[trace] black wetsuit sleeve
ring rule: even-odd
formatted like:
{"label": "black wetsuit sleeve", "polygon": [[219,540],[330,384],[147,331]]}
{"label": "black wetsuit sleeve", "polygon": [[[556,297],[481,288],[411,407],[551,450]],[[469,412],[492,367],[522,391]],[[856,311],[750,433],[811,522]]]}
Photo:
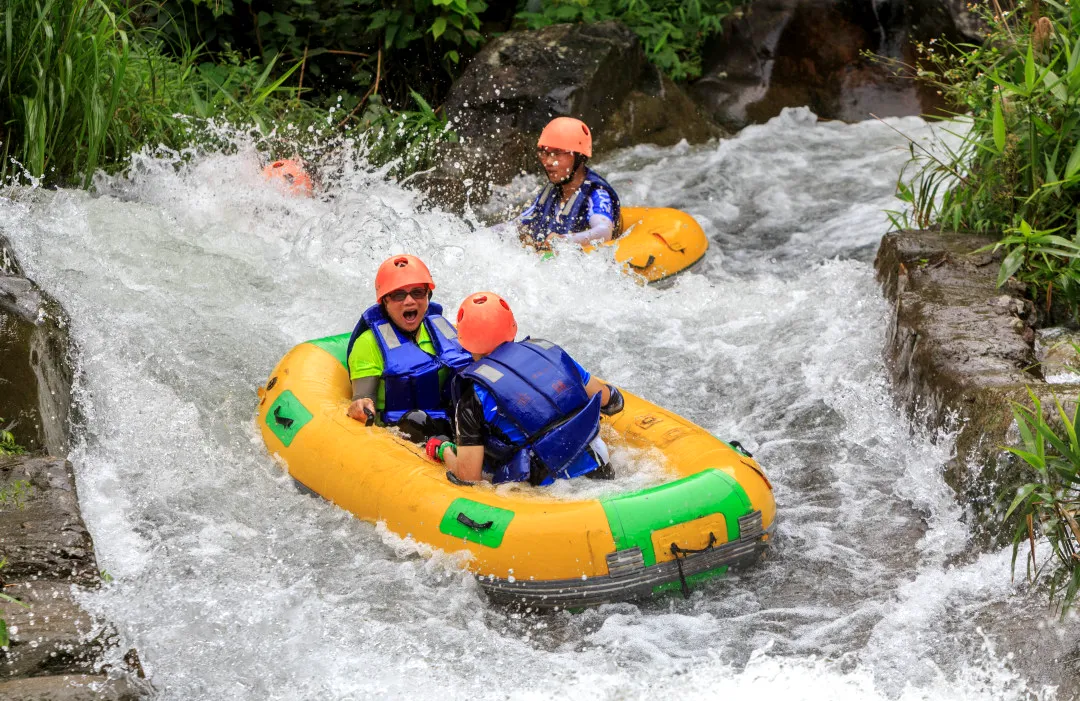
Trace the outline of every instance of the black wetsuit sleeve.
{"label": "black wetsuit sleeve", "polygon": [[455,426],[456,442],[458,446],[484,446],[488,435],[488,427],[484,418],[482,406],[474,391],[469,387],[455,405]]}

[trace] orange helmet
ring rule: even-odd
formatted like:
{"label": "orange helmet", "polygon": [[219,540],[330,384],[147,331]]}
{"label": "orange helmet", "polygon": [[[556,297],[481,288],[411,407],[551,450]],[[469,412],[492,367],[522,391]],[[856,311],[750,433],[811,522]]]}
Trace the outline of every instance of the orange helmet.
{"label": "orange helmet", "polygon": [[587,125],[578,119],[567,117],[559,117],[552,120],[543,130],[537,143],[537,147],[556,149],[578,153],[591,158],[592,154],[592,140],[591,133]]}
{"label": "orange helmet", "polygon": [[376,300],[380,301],[384,296],[396,290],[413,285],[426,284],[431,291],[435,288],[435,284],[427,267],[419,258],[411,255],[397,255],[386,260],[380,265],[375,278]]}
{"label": "orange helmet", "polygon": [[290,194],[311,197],[315,193],[311,177],[304,169],[300,161],[288,159],[274,161],[263,169],[263,176],[270,180],[280,180],[280,187]]}
{"label": "orange helmet", "polygon": [[506,301],[493,292],[478,292],[467,297],[459,308],[457,316],[457,325],[458,341],[464,349],[472,353],[487,354],[503,343],[514,340],[517,332],[516,320]]}

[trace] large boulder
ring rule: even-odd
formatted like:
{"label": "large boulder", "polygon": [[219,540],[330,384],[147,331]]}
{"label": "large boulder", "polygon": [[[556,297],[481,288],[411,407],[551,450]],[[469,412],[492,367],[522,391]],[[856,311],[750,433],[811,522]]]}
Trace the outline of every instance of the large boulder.
{"label": "large boulder", "polygon": [[67,330],[68,321],[63,309],[33,282],[25,277],[8,242],[0,235],[0,416],[4,419],[0,427],[15,422],[12,430],[18,443],[31,450],[45,450],[54,455],[66,455],[69,441],[68,434],[73,373],[70,356],[71,346]]}
{"label": "large boulder", "polygon": [[620,22],[609,21],[593,24],[561,24],[534,31],[511,31],[491,41],[473,60],[453,86],[445,105],[446,113],[461,141],[444,149],[435,172],[425,178],[426,187],[446,203],[460,204],[471,187],[473,198],[486,199],[488,184],[505,184],[521,172],[541,172],[535,156],[536,139],[544,126],[555,116],[574,116],[586,122],[594,133],[594,155],[616,148],[645,142],[671,146],[683,139],[699,143],[719,133],[681,89],[649,63],[636,34]]}
{"label": "large boulder", "polygon": [[976,15],[969,11],[973,4],[968,0],[907,0],[912,19],[911,26],[912,38],[921,41],[927,41],[931,39],[942,38],[954,43],[962,42],[979,44],[986,38],[987,25]]}
{"label": "large boulder", "polygon": [[[703,76],[690,87],[690,94],[715,121],[731,129],[766,121],[788,106],[808,106],[821,118],[859,121],[871,117],[905,116],[940,111],[944,106],[940,97],[932,90],[894,72],[884,64],[866,57],[870,53],[914,64],[917,59],[911,40],[939,36],[960,40],[964,35],[948,21],[953,0],[887,0],[868,3],[852,0],[756,0],[748,9],[727,19],[723,32],[708,42],[703,53]],[[956,18],[968,31],[964,19]]]}

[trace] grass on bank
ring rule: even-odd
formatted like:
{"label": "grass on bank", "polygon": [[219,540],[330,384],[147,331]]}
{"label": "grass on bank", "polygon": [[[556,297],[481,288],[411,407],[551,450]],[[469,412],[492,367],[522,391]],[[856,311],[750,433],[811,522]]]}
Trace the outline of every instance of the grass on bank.
{"label": "grass on bank", "polygon": [[73,184],[88,187],[96,169],[115,167],[145,144],[179,149],[194,138],[191,121],[213,117],[235,124],[251,125],[266,135],[278,124],[293,124],[298,138],[329,131],[348,132],[368,143],[375,166],[400,156],[399,172],[428,166],[437,142],[449,138],[445,121],[418,95],[416,111],[396,112],[388,109],[377,92],[364,97],[362,107],[336,124],[333,110],[323,109],[298,98],[300,87],[291,85],[304,66],[300,61],[284,67],[275,55],[264,63],[233,51],[210,56],[203,45],[190,43],[184,35],[135,25],[138,4],[109,0],[10,0],[0,13],[3,30],[0,74],[0,183],[25,174],[49,184]]}
{"label": "grass on bank", "polygon": [[[1013,567],[1015,571],[1018,554],[1025,549],[1026,570],[1030,580],[1047,582],[1051,600],[1059,603],[1063,615],[1073,606],[1080,584],[1080,445],[1076,427],[1080,418],[1080,397],[1070,415],[1055,396],[1053,415],[1056,421],[1049,419],[1038,397],[1029,391],[1032,407],[1013,402],[1012,411],[1022,439],[1021,445],[1005,448],[1024,462],[1032,480],[1019,487],[1005,515],[1007,521],[1014,513],[1018,516],[1013,536]],[[1052,556],[1041,564],[1036,558],[1036,538],[1046,538],[1052,549]]]}
{"label": "grass on bank", "polygon": [[1003,3],[999,13],[997,3],[977,5],[990,31],[982,45],[933,44],[921,47],[922,61],[917,77],[938,90],[970,117],[970,130],[956,133],[960,144],[938,156],[912,146],[912,160],[898,182],[897,196],[910,208],[910,212],[892,214],[895,228],[940,226],[950,230],[995,234],[1002,237],[996,246],[1006,252],[1000,283],[1013,276],[1028,287],[1030,297],[1049,315],[1056,305],[1071,322],[1080,319],[1080,128],[1080,2]]}

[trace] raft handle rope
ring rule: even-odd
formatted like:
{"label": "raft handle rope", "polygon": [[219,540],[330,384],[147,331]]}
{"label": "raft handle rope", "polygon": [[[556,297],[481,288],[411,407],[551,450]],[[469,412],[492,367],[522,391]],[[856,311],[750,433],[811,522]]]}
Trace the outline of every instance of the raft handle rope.
{"label": "raft handle rope", "polygon": [[738,440],[729,441],[729,445],[733,448],[738,452],[748,458],[753,458],[753,456]]}
{"label": "raft handle rope", "polygon": [[273,414],[275,422],[277,423],[286,429],[290,429],[294,422],[294,419],[284,417],[280,415],[281,407],[279,404],[274,410]]}
{"label": "raft handle rope", "polygon": [[474,530],[486,530],[491,528],[494,524],[494,522],[490,520],[483,523],[479,523],[470,518],[463,512],[458,512],[457,521]]}
{"label": "raft handle rope", "polygon": [[709,532],[709,540],[705,548],[697,549],[692,549],[682,548],[676,543],[672,542],[670,549],[674,557],[677,564],[683,598],[689,598],[690,592],[689,587],[683,569],[682,562],[686,555],[691,554],[698,554],[710,551],[717,542],[717,538],[713,532]]}

